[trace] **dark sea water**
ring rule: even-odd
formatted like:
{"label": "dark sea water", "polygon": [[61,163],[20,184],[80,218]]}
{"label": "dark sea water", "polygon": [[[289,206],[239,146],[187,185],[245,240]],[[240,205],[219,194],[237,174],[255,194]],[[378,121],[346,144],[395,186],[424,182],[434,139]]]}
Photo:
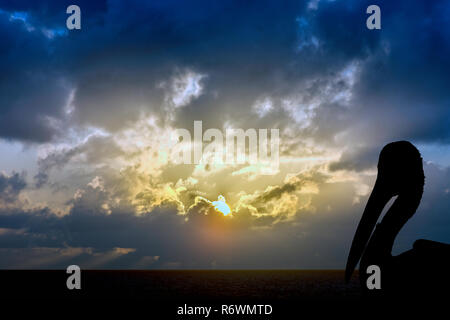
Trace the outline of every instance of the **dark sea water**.
{"label": "dark sea water", "polygon": [[[102,315],[104,310],[115,310],[131,303],[134,307],[125,307],[128,312],[139,308],[144,310],[144,319],[300,319],[319,318],[366,318],[369,314],[378,318],[392,315],[393,309],[402,316],[398,319],[405,319],[405,311],[415,315],[415,307],[425,308],[430,315],[440,307],[445,306],[448,296],[447,287],[443,287],[442,299],[438,301],[434,298],[423,301],[430,292],[424,292],[421,298],[415,301],[395,296],[382,300],[374,300],[362,296],[357,271],[349,284],[344,284],[344,270],[172,270],[81,270],[81,290],[68,290],[66,284],[68,275],[65,270],[22,270],[0,270],[1,306],[13,306],[5,301],[9,299],[21,299],[23,306],[29,308],[35,315],[45,313],[57,306],[64,306],[65,310],[73,311],[88,306],[89,310],[93,307],[99,309]],[[255,315],[225,315],[220,313],[224,306],[245,306],[270,305],[271,313]],[[197,306],[208,307],[212,309],[210,316],[179,314],[180,310]],[[24,299],[39,300],[37,309],[30,308]],[[125,319],[135,319],[129,315]]]}
{"label": "dark sea water", "polygon": [[157,301],[239,301],[249,300],[256,301],[321,300],[348,300],[359,299],[360,295],[359,283],[356,275],[349,284],[344,284],[344,274],[342,270],[194,270],[157,270],[153,271],[141,270],[90,270],[81,272],[82,290],[68,290],[66,286],[66,280],[69,275],[63,270],[31,270],[25,271],[1,270],[0,275],[1,286],[8,290],[10,297],[22,298],[27,296],[45,298],[80,298],[95,299],[99,298],[142,299]]}

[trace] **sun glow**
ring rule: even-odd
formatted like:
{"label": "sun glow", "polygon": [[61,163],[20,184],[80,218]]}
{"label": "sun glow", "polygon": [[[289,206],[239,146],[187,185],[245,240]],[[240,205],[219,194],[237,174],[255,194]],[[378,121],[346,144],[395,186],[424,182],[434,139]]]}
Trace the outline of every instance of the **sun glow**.
{"label": "sun glow", "polygon": [[225,200],[225,197],[221,195],[219,195],[217,201],[213,201],[212,203],[215,209],[220,212],[224,214],[224,216],[226,216],[231,213],[231,210]]}

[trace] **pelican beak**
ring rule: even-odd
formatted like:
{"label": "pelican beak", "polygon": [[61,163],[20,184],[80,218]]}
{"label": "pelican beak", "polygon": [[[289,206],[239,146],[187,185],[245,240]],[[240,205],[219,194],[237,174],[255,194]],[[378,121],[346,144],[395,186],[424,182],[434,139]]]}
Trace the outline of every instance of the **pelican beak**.
{"label": "pelican beak", "polygon": [[362,255],[378,219],[384,207],[392,196],[386,189],[384,184],[378,177],[372,192],[370,196],[356,231],[348,258],[345,273],[345,281],[348,283],[354,270]]}

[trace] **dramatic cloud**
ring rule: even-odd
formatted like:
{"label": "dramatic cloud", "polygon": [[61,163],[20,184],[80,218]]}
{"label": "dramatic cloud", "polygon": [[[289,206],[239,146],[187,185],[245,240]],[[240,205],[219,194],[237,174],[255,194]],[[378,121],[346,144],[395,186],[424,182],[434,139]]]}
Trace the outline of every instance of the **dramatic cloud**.
{"label": "dramatic cloud", "polygon": [[375,168],[378,160],[378,156],[382,146],[377,148],[371,147],[354,147],[348,150],[345,150],[341,155],[339,160],[331,163],[329,167],[331,171],[342,170],[348,170],[361,171],[366,170],[371,168]]}
{"label": "dramatic cloud", "polygon": [[20,192],[26,187],[26,183],[24,178],[24,174],[14,173],[10,176],[5,175],[4,173],[0,173],[0,203],[7,203],[12,202],[16,200]]}

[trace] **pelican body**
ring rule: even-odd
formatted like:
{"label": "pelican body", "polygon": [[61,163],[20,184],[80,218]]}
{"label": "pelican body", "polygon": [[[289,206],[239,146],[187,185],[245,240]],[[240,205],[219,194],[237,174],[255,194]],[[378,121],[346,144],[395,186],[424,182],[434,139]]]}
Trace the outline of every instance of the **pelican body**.
{"label": "pelican body", "polygon": [[[450,245],[432,241],[420,239],[415,242],[412,249],[396,256],[391,253],[395,238],[404,225],[415,213],[420,203],[424,186],[424,174],[421,156],[419,152],[409,141],[398,141],[386,145],[382,150],[379,157],[377,179],[356,231],[348,258],[345,274],[347,283],[360,259],[360,281],[364,292],[368,295],[388,296],[393,297],[400,293],[402,297],[441,296],[443,290],[450,290]],[[366,271],[369,265],[377,265],[381,272],[381,290],[369,290],[366,282],[369,275]],[[391,206],[387,211],[381,222],[377,224],[378,219],[388,201],[394,196],[398,196]]]}

